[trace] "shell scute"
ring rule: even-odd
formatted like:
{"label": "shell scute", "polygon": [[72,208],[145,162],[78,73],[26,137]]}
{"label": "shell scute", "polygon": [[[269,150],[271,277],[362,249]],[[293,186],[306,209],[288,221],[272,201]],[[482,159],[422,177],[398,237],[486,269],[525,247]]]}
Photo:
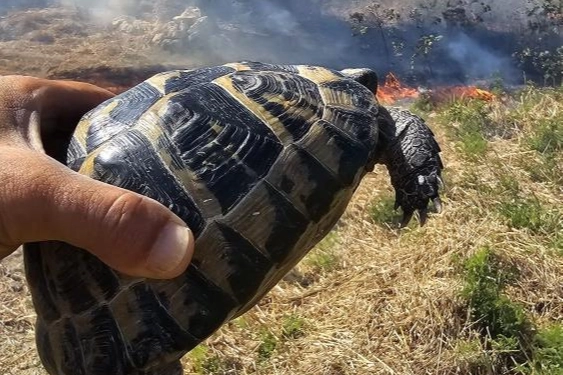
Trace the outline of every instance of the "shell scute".
{"label": "shell scute", "polygon": [[219,221],[209,224],[206,230],[214,235],[203,235],[199,246],[207,250],[196,254],[191,262],[212,282],[233,297],[239,305],[248,302],[248,297],[255,294],[259,286],[255,283],[253,278],[249,278],[248,274],[256,274],[260,278],[264,278],[271,270],[272,263],[271,259],[246,238],[228,225]]}
{"label": "shell scute", "polygon": [[[120,293],[110,304],[110,319],[115,321],[119,327],[117,331],[122,337],[121,341],[125,343],[126,347],[122,352],[129,354],[133,367],[141,369],[152,363],[168,362],[172,359],[167,356],[158,353],[176,353],[184,348],[196,344],[198,340],[180,325],[159,302],[158,297],[149,284],[143,283],[136,283],[129,288],[127,293]],[[139,311],[140,313],[135,321],[127,319],[128,311]]]}
{"label": "shell scute", "polygon": [[[90,122],[87,132],[86,152],[90,153],[105,142],[121,132],[130,128],[136,124],[140,117],[156,103],[161,98],[161,94],[152,86],[146,82],[137,85],[136,90],[131,90],[124,93],[118,99],[114,99],[109,102],[107,106],[96,109],[87,116]],[[127,103],[127,106],[119,105],[122,103]]]}
{"label": "shell scute", "polygon": [[368,157],[369,151],[357,140],[351,137],[333,124],[324,120],[318,120],[312,127],[310,132],[297,143],[301,148],[305,149],[328,170],[335,176],[342,186],[351,186],[359,177],[362,164]]}
{"label": "shell scute", "polygon": [[115,137],[102,146],[96,155],[91,156],[94,170],[92,177],[129,190],[134,191],[167,204],[169,208],[186,222],[195,234],[199,234],[205,226],[205,221],[202,213],[192,197],[186,190],[182,181],[179,181],[171,171],[173,165],[165,163],[166,159],[161,156],[166,153],[166,149],[156,148],[154,142],[138,132],[130,131],[126,135]]}
{"label": "shell scute", "polygon": [[[236,300],[227,292],[220,288],[205,276],[195,265],[191,263],[184,275],[171,281],[155,281],[150,284],[157,295],[162,295],[168,290],[166,301],[167,304],[161,303],[182,328],[201,341],[208,337],[216,329],[212,328],[225,323],[234,313],[238,307]],[[190,350],[194,346],[187,346],[183,351]],[[160,302],[164,298],[160,297]]]}
{"label": "shell scute", "polygon": [[286,148],[272,168],[266,180],[273,186],[278,187],[278,191],[282,193],[292,204],[296,208],[309,220],[316,222],[331,209],[331,204],[338,192],[343,189],[343,185],[339,182],[337,177],[304,148],[294,145],[292,145]]}
{"label": "shell scute", "polygon": [[[68,321],[67,325],[76,329],[75,335],[79,340],[75,349],[81,351],[84,362],[84,374],[101,373],[123,374],[130,371],[132,366],[128,364],[129,360],[126,356],[127,352],[120,328],[118,326],[113,314],[107,305],[101,305],[88,314],[79,315],[74,317]],[[87,353],[86,357],[83,353]]]}
{"label": "shell scute", "polygon": [[263,253],[276,264],[282,263],[288,255],[288,250],[293,248],[307,227],[309,221],[301,212],[297,210],[284,194],[265,181],[260,181],[253,190],[251,195],[248,195],[231,211],[221,221],[248,239]]}
{"label": "shell scute", "polygon": [[226,66],[213,66],[215,67],[210,67],[192,70],[180,70],[158,74],[147,81],[165,95],[167,95],[185,90],[188,84],[192,86],[203,84],[211,81],[219,77],[226,75],[235,71],[234,68]]}

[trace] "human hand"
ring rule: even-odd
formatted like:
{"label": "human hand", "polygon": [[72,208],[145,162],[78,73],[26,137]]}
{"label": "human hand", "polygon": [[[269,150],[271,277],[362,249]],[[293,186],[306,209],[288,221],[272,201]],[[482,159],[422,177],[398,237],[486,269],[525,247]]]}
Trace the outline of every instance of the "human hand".
{"label": "human hand", "polygon": [[0,76],[0,180],[2,184],[0,191],[0,260],[12,253],[23,243],[47,240],[59,240],[86,249],[111,267],[128,275],[155,278],[172,278],[185,270],[193,255],[194,237],[184,222],[165,207],[154,200],[123,189],[105,184],[74,172],[48,155],[61,158],[65,154],[64,146],[82,115],[113,95],[108,91],[86,83],[48,80],[21,76]]}

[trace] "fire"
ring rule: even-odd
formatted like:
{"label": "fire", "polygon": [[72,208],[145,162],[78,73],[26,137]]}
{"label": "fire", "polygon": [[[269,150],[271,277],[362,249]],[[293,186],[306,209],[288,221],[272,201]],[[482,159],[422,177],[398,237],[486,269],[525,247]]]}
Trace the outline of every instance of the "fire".
{"label": "fire", "polygon": [[492,101],[497,98],[493,93],[473,86],[453,86],[451,87],[442,87],[434,90],[429,93],[429,99],[434,103],[442,103],[452,101],[459,99],[477,99],[485,101]]}
{"label": "fire", "polygon": [[379,87],[377,91],[377,98],[380,103],[385,104],[392,104],[398,100],[408,98],[417,98],[419,94],[418,90],[414,88],[408,87],[402,84],[399,80],[393,73],[389,73],[386,77],[386,79],[383,86]]}
{"label": "fire", "polygon": [[422,93],[415,88],[404,85],[393,73],[389,73],[387,76],[383,86],[379,87],[376,95],[379,102],[388,105],[393,104],[399,100],[411,98],[416,99],[422,95],[426,98],[433,104],[438,104],[461,99],[476,99],[486,101],[493,101],[497,97],[492,93],[474,86],[448,86],[440,87],[426,91]]}

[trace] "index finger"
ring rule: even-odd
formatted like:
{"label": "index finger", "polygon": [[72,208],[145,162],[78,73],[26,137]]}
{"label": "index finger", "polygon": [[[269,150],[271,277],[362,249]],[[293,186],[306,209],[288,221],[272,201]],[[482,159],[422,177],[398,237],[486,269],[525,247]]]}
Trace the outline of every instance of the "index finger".
{"label": "index finger", "polygon": [[104,101],[116,96],[112,92],[92,84],[74,81],[50,80],[40,80],[33,99],[40,113],[43,131],[49,131],[48,127],[55,126],[60,130],[72,131],[77,122],[84,114]]}

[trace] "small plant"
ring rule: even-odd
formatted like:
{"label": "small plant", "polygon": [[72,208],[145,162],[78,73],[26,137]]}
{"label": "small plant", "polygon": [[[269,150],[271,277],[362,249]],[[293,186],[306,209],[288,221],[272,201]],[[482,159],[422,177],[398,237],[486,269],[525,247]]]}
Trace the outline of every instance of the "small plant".
{"label": "small plant", "polygon": [[553,185],[557,188],[563,187],[563,158],[547,157],[543,157],[538,160],[533,159],[525,161],[523,166],[529,174],[531,179],[535,182],[545,182]]}
{"label": "small plant", "polygon": [[216,355],[210,355],[209,350],[205,345],[201,344],[196,347],[189,353],[190,361],[194,369],[198,374],[207,375],[217,374],[221,371],[223,367],[222,360]]}
{"label": "small plant", "polygon": [[337,253],[337,248],[339,241],[338,233],[336,231],[332,231],[314,248],[304,260],[304,263],[319,271],[328,272],[334,270],[337,266],[340,258]]}
{"label": "small plant", "polygon": [[456,345],[456,352],[458,360],[462,366],[461,366],[468,374],[483,374],[492,373],[491,369],[494,367],[494,359],[487,350],[483,346],[483,344],[479,338],[474,337],[472,338],[459,340]]}
{"label": "small plant", "polygon": [[416,114],[421,116],[425,116],[428,113],[435,109],[435,105],[428,94],[422,93],[415,101],[412,105],[410,109],[412,111]]}
{"label": "small plant", "polygon": [[545,156],[549,157],[553,157],[558,153],[563,152],[563,116],[543,121],[537,126],[535,131],[528,139],[528,143],[531,149],[536,151]]}
{"label": "small plant", "polygon": [[494,340],[500,337],[509,338],[519,337],[525,330],[528,323],[522,309],[517,305],[511,302],[502,292],[505,287],[515,276],[515,270],[504,268],[499,260],[489,248],[483,248],[465,262],[465,278],[466,284],[462,293],[468,302],[471,312],[472,320]]}
{"label": "small plant", "polygon": [[378,197],[372,204],[370,210],[370,216],[373,221],[377,224],[384,225],[390,225],[399,222],[400,216],[394,209],[395,202],[393,197]]}
{"label": "small plant", "polygon": [[514,176],[507,173],[503,170],[498,176],[498,186],[502,189],[501,193],[507,193],[513,195],[513,196],[519,194],[521,190],[519,182]]}
{"label": "small plant", "polygon": [[273,354],[277,347],[278,343],[278,339],[273,333],[266,329],[263,329],[260,333],[260,337],[261,343],[258,348],[258,361],[263,362],[267,361]]}
{"label": "small plant", "polygon": [[202,344],[197,346],[189,352],[188,357],[189,355],[190,361],[195,371],[202,374],[204,373],[204,364],[207,358],[208,352],[208,348]]}
{"label": "small plant", "polygon": [[286,316],[283,321],[282,332],[282,336],[286,339],[295,339],[301,337],[305,335],[304,326],[305,328],[305,320],[297,315],[293,315]]}
{"label": "small plant", "polygon": [[551,247],[552,248],[557,251],[558,254],[563,255],[563,234],[561,231],[557,233],[551,241],[550,245]]}
{"label": "small plant", "polygon": [[555,210],[550,210],[546,208],[535,198],[527,199],[516,197],[507,202],[503,202],[499,208],[500,213],[507,219],[510,226],[519,229],[528,229],[534,233],[551,234],[556,234],[563,229],[563,218],[559,212]]}
{"label": "small plant", "polygon": [[563,375],[563,326],[559,325],[555,325],[541,330],[540,329],[535,338],[534,345],[535,347],[533,355],[533,367],[537,372],[538,374],[553,375]]}
{"label": "small plant", "polygon": [[433,65],[430,59],[430,56],[436,45],[439,41],[443,39],[443,35],[430,34],[422,35],[418,40],[416,44],[414,53],[411,57],[411,70],[415,70],[416,62],[418,60],[422,60],[431,77],[434,77],[434,74],[432,66]]}
{"label": "small plant", "polygon": [[465,286],[462,292],[463,299],[467,300],[471,322],[480,334],[484,347],[490,356],[490,361],[485,356],[472,364],[477,365],[490,366],[495,370],[491,373],[498,373],[507,371],[517,365],[523,365],[527,363],[530,349],[528,343],[532,334],[532,325],[521,307],[509,299],[503,292],[505,287],[514,280],[516,273],[512,268],[508,267],[488,248],[483,248],[465,262],[464,266]]}
{"label": "small plant", "polygon": [[478,100],[460,100],[451,104],[441,115],[442,121],[451,124],[451,129],[450,136],[457,140],[460,149],[468,158],[477,158],[482,156],[488,151],[488,143],[485,134],[485,125],[487,122],[487,113],[485,103]]}
{"label": "small plant", "polygon": [[563,82],[563,47],[559,47],[554,49],[538,48],[533,48],[527,47],[522,50],[517,52],[513,55],[518,61],[520,65],[528,70],[535,70],[537,75],[543,75],[543,84],[548,85],[561,85]]}

